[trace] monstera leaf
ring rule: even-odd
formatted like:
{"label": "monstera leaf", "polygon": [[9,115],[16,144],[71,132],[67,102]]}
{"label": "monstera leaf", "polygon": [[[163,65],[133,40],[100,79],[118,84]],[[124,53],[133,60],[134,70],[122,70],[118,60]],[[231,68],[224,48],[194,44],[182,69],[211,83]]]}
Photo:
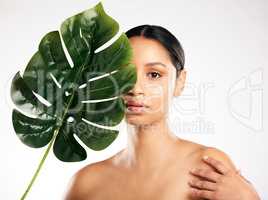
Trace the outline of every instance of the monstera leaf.
{"label": "monstera leaf", "polygon": [[13,124],[16,134],[23,143],[34,148],[39,148],[49,144],[45,157],[52,146],[55,156],[62,161],[69,162],[81,161],[87,158],[86,150],[76,141],[75,135],[89,148],[97,151],[104,149],[114,141],[118,134],[118,130],[109,128],[119,124],[124,116],[125,106],[122,96],[132,88],[136,81],[136,75],[135,66],[129,63],[132,53],[127,36],[123,33],[109,46],[98,52],[96,50],[110,40],[117,34],[119,27],[118,23],[105,13],[102,4],[99,3],[94,7],[69,18],[62,23],[59,31],[52,31],[45,35],[40,42],[38,50],[32,57],[22,75],[18,71],[11,82],[11,98],[15,105],[12,115]]}

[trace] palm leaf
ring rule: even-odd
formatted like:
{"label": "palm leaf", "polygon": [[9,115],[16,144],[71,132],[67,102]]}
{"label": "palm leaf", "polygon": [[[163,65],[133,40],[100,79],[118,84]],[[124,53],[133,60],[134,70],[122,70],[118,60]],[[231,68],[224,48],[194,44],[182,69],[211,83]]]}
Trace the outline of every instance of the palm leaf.
{"label": "palm leaf", "polygon": [[115,42],[103,50],[94,52],[100,47],[110,40],[117,34],[119,27],[118,23],[105,13],[102,4],[98,2],[96,6],[67,19],[61,24],[60,31],[52,31],[45,35],[40,42],[38,50],[31,58],[22,75],[18,71],[11,82],[11,98],[15,105],[12,116],[13,124],[16,134],[23,143],[34,148],[43,147],[49,143],[53,143],[53,151],[56,157],[62,161],[69,162],[81,161],[87,158],[86,150],[78,143],[74,136],[75,135],[89,148],[96,151],[105,149],[114,141],[118,134],[118,130],[110,128],[120,123],[124,116],[125,106],[122,95],[131,89],[136,81],[136,75],[135,66],[130,63],[132,51],[127,37],[123,32]]}

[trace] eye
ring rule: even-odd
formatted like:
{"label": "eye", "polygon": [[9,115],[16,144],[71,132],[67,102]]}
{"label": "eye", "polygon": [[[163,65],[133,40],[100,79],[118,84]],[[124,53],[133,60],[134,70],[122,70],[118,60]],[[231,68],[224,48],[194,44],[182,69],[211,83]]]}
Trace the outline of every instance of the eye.
{"label": "eye", "polygon": [[155,77],[158,75],[160,79],[161,75],[161,74],[157,72],[150,72],[147,74],[152,75],[153,80],[154,79],[158,79]]}

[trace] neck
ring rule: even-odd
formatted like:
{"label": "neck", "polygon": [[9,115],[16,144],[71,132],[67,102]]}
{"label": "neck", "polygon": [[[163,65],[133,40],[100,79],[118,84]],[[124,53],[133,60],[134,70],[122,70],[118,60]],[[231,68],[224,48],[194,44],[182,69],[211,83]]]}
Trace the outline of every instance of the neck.
{"label": "neck", "polygon": [[172,155],[174,158],[174,150],[179,139],[171,132],[166,121],[167,120],[161,120],[149,125],[135,126],[127,123],[128,129],[128,145],[124,152],[124,159],[128,160],[129,164],[136,169],[141,170],[152,170],[158,168],[163,163],[169,159],[172,159]]}

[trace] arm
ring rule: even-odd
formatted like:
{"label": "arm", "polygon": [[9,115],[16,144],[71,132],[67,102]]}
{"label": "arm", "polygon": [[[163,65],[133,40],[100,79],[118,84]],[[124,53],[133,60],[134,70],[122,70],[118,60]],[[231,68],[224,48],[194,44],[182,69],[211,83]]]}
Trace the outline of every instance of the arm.
{"label": "arm", "polygon": [[[202,159],[205,163],[213,168],[212,170],[199,169],[189,172],[196,177],[189,182],[191,189],[190,195],[195,197],[204,198],[211,200],[260,200],[260,198],[250,183],[238,173],[238,171],[228,155],[221,151],[215,148],[209,147],[204,150],[202,154]],[[207,180],[201,180],[197,177],[205,178]]]}

